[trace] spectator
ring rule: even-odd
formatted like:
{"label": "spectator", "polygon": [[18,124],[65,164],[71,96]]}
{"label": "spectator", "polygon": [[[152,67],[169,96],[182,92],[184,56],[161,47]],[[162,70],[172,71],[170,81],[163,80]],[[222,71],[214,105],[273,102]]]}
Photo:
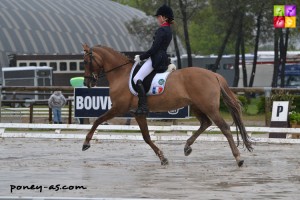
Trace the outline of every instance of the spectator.
{"label": "spectator", "polygon": [[53,114],[53,118],[54,124],[62,124],[61,115],[61,108],[66,104],[66,100],[61,91],[55,91],[50,97],[48,101],[48,104],[49,106],[52,110]]}

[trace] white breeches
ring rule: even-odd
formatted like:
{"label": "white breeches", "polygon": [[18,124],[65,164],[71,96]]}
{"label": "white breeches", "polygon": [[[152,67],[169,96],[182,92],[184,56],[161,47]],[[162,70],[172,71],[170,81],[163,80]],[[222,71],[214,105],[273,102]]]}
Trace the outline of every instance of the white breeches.
{"label": "white breeches", "polygon": [[152,66],[152,61],[150,57],[142,66],[135,76],[134,76],[133,80],[135,84],[136,84],[138,80],[142,80],[143,81],[146,76],[147,76],[154,70]]}

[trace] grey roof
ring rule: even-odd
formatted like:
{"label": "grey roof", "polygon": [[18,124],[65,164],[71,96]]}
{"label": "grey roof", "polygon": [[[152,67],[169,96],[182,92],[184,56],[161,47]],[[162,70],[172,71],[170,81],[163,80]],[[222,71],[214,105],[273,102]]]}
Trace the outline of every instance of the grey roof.
{"label": "grey roof", "polygon": [[145,13],[133,8],[119,4],[115,2],[107,0],[0,0],[0,66],[7,53],[28,54],[57,54],[80,53],[82,50],[81,43],[88,43],[89,45],[102,44],[107,45],[119,51],[139,51],[144,50],[139,44],[134,36],[130,35],[124,23],[136,17],[140,18],[146,17]]}

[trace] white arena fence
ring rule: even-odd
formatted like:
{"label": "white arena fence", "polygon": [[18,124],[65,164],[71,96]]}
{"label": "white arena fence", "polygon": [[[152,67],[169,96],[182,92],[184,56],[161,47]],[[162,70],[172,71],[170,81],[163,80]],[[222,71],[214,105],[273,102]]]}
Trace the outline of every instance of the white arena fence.
{"label": "white arena fence", "polygon": [[[69,124],[40,124],[18,123],[0,123],[0,138],[37,138],[60,139],[84,139],[88,130],[91,128],[91,125]],[[142,134],[135,134],[140,132],[139,126],[134,125],[99,125],[93,139],[98,140],[143,140]],[[194,131],[198,130],[199,126],[168,125],[169,126],[149,126],[149,130],[152,140],[157,141],[186,140],[191,136]],[[287,137],[282,139],[278,138],[258,138],[254,137],[250,138],[255,142],[286,143],[300,143],[300,139],[290,139],[293,134],[297,134],[300,135],[300,128],[281,128],[259,127],[245,127],[250,136],[252,132],[265,133],[286,133]],[[199,140],[210,141],[226,141],[226,137],[221,137],[217,135],[212,134],[208,137],[199,137]],[[203,134],[211,132],[220,132],[220,129],[215,126],[210,126]],[[235,135],[236,127],[232,126],[230,128],[234,136]],[[82,129],[82,134],[77,132]],[[72,132],[76,129],[76,133]]]}

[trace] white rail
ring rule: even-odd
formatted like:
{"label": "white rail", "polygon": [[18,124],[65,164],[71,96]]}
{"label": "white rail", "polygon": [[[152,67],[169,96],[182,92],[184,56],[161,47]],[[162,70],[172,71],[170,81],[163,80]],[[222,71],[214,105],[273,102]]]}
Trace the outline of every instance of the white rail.
{"label": "white rail", "polygon": [[[81,139],[85,138],[85,133],[82,134],[69,132],[64,134],[63,130],[89,130],[92,125],[67,124],[40,124],[18,123],[0,123],[0,138],[35,138],[68,139]],[[95,134],[94,139],[139,140],[143,140],[141,134],[131,134],[134,133],[139,133],[140,131],[139,127],[135,125],[101,125],[97,128],[97,132]],[[172,125],[168,126],[149,126],[148,128],[153,140],[186,140],[192,133],[194,131],[198,130],[199,126],[187,126]],[[293,134],[300,134],[300,128],[281,128],[259,127],[246,127],[246,131],[251,134],[251,132],[270,133],[287,133],[286,137],[291,138]],[[214,141],[226,141],[226,138],[218,136],[218,137],[211,136],[205,139],[203,136],[201,140]],[[180,135],[172,134],[165,135],[161,134],[155,134],[155,132],[186,132],[187,134]],[[208,132],[212,131],[214,132],[218,132],[221,130],[215,126],[211,126],[205,131]],[[271,141],[270,138],[260,138],[260,141],[269,142]],[[277,142],[280,143],[286,143],[285,139],[278,139]],[[287,143],[300,143],[300,140],[293,139],[293,141]],[[236,127],[230,127],[231,131],[236,131]],[[124,131],[123,133],[115,134],[110,132],[119,132]],[[5,129],[12,129],[6,133]],[[25,129],[35,129],[35,131],[29,130]],[[15,130],[20,130],[16,132],[12,132]],[[53,132],[49,132],[49,130],[53,130]]]}
{"label": "white rail", "polygon": [[[92,125],[67,124],[41,124],[19,123],[0,123],[0,129],[12,128],[15,129],[53,129],[72,130],[76,129],[81,130],[86,130],[90,129]],[[199,126],[193,126],[173,125],[169,125],[165,126],[148,126],[149,131],[153,131],[170,132],[174,131],[181,132],[185,132],[194,131],[198,130]],[[300,128],[283,128],[263,127],[246,127],[246,131],[251,132],[274,133],[296,133],[300,134]],[[136,125],[100,125],[96,130],[111,131],[140,131],[139,127]],[[210,126],[206,131],[220,131],[219,127],[214,126]],[[230,126],[231,131],[236,131],[236,126]]]}

